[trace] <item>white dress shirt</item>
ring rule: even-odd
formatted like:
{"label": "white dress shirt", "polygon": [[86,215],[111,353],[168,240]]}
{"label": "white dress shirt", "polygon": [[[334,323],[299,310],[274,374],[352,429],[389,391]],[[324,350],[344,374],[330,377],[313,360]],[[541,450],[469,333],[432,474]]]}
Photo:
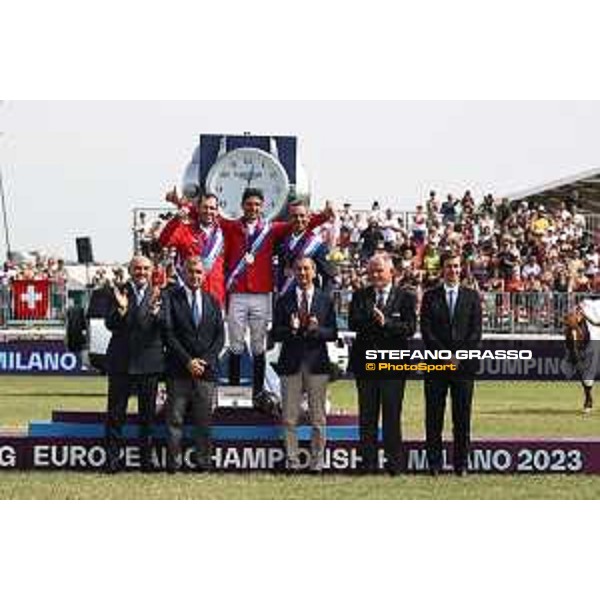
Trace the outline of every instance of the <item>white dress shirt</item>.
{"label": "white dress shirt", "polygon": [[380,298],[382,298],[382,305],[384,306],[387,304],[392,287],[391,283],[379,290],[375,288],[375,301],[377,306],[380,302]]}

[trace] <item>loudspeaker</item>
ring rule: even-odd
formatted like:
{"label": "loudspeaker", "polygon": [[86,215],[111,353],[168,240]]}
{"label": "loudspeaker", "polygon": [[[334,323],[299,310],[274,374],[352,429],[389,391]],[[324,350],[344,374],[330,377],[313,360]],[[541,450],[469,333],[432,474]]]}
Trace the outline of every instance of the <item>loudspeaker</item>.
{"label": "loudspeaker", "polygon": [[83,264],[89,264],[94,262],[92,248],[91,237],[76,237],[77,259],[78,263]]}

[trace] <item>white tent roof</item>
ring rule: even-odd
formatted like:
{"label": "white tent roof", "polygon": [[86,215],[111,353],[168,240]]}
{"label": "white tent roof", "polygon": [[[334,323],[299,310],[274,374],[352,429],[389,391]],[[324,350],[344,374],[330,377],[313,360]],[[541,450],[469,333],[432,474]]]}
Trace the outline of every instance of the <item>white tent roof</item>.
{"label": "white tent roof", "polygon": [[578,193],[577,201],[583,210],[596,213],[600,212],[600,168],[596,168],[525,190],[507,196],[511,201],[536,200],[549,204],[553,200],[557,201],[566,200],[573,197],[574,192]]}

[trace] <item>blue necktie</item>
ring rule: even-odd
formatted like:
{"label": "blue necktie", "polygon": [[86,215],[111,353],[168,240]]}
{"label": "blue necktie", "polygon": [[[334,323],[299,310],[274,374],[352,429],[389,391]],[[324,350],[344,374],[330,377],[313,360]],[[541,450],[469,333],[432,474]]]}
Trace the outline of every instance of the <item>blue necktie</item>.
{"label": "blue necktie", "polygon": [[449,311],[451,319],[453,319],[455,306],[455,300],[454,298],[455,292],[453,289],[449,289],[447,293],[448,295],[448,303]]}
{"label": "blue necktie", "polygon": [[197,301],[197,294],[195,290],[192,294],[192,316],[195,327],[197,328],[200,322],[201,318],[201,314],[199,305]]}

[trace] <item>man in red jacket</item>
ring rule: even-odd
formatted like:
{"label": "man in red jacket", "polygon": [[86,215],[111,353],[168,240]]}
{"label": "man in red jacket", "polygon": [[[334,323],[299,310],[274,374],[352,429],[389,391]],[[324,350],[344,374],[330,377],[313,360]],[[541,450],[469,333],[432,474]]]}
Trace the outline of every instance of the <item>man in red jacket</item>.
{"label": "man in red jacket", "polygon": [[218,200],[215,195],[209,194],[202,196],[198,202],[198,206],[187,207],[171,193],[166,196],[168,200],[175,203],[188,213],[185,218],[181,215],[176,216],[168,222],[159,236],[158,243],[161,248],[167,247],[174,248],[177,253],[177,261],[180,269],[187,259],[201,256],[204,268],[205,277],[202,289],[210,294],[217,300],[222,308],[225,304],[224,262],[224,236],[218,221]]}
{"label": "man in red jacket", "polygon": [[[256,407],[264,406],[264,383],[266,364],[265,356],[267,329],[271,314],[271,300],[270,295],[273,290],[273,258],[276,244],[291,232],[291,225],[285,222],[270,222],[262,218],[264,199],[262,190],[250,188],[245,190],[242,199],[243,216],[236,220],[219,219],[225,240],[226,291],[229,295],[227,320],[228,324],[230,350],[229,379],[230,385],[240,385],[241,356],[244,350],[246,329],[250,329],[250,348],[253,359],[253,396]],[[327,221],[333,211],[328,206],[325,211],[311,217],[309,227],[314,228]]]}

